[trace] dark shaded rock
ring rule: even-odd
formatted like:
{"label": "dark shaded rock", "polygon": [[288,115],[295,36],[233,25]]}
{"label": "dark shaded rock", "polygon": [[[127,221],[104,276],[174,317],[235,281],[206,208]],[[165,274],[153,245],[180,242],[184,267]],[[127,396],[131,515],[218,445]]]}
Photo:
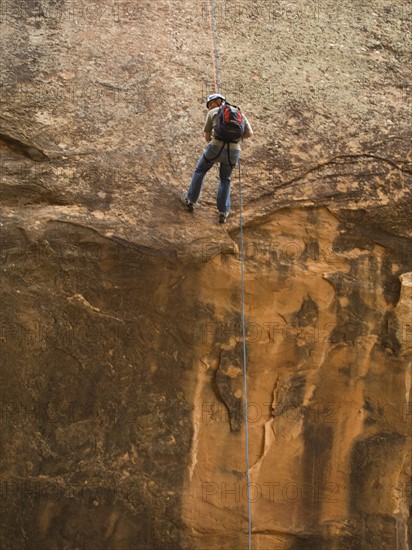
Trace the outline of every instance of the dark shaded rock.
{"label": "dark shaded rock", "polygon": [[236,433],[240,431],[242,422],[244,418],[244,402],[242,398],[242,382],[243,376],[242,364],[239,358],[241,351],[240,347],[233,352],[222,351],[220,355],[220,360],[218,369],[216,372],[214,381],[218,395],[227,408],[229,415],[230,427],[232,431]]}

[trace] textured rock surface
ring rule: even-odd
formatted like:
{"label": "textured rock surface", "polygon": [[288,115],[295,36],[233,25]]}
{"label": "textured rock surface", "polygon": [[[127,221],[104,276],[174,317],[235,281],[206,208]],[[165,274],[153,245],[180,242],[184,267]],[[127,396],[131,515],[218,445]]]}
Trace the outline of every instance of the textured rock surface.
{"label": "textured rock surface", "polygon": [[[185,0],[152,2],[52,0],[0,1],[1,46],[0,75],[1,408],[1,510],[0,547],[7,549],[247,549],[247,498],[241,331],[241,283],[237,185],[233,193],[232,216],[225,227],[217,225],[214,204],[216,171],[209,175],[199,208],[192,216],[182,210],[177,197],[185,187],[202,146],[203,98],[213,87],[206,2]],[[254,548],[261,550],[391,550],[411,548],[411,441],[412,251],[410,115],[410,5],[406,0],[363,2],[214,0],[223,91],[246,111],[256,133],[242,154],[244,220],[249,443]]]}

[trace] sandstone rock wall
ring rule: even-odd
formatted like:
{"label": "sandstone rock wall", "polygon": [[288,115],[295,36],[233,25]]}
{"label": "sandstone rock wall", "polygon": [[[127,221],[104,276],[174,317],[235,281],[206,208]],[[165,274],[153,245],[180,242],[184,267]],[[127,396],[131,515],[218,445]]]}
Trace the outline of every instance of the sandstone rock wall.
{"label": "sandstone rock wall", "polygon": [[[0,81],[1,435],[1,510],[0,547],[7,549],[165,549],[210,550],[247,548],[247,483],[245,473],[245,419],[241,333],[241,266],[239,250],[239,196],[235,177],[230,221],[224,228],[215,223],[215,170],[208,176],[199,207],[191,217],[177,201],[202,150],[203,100],[213,86],[207,2],[182,0],[81,2],[76,0],[0,2]],[[405,0],[355,2],[214,0],[222,91],[245,110],[256,134],[242,152],[249,446],[253,548],[264,550],[405,550],[411,546],[411,260],[410,37],[411,7]]]}

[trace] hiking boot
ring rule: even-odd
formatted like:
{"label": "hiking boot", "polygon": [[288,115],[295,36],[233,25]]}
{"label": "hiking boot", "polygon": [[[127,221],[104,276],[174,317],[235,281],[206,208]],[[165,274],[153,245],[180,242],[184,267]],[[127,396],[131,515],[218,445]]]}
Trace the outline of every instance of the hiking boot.
{"label": "hiking boot", "polygon": [[194,210],[194,203],[193,203],[187,198],[187,194],[185,192],[181,197],[181,201],[189,212],[193,212]]}
{"label": "hiking boot", "polygon": [[226,223],[227,218],[229,214],[229,212],[219,212],[219,223],[224,224]]}

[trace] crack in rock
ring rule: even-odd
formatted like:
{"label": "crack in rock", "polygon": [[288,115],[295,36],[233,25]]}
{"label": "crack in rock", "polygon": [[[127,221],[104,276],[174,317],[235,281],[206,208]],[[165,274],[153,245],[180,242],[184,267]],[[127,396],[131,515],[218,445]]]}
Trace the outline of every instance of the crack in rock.
{"label": "crack in rock", "polygon": [[48,156],[42,151],[38,148],[30,144],[24,143],[20,140],[6,134],[0,133],[0,140],[7,144],[7,145],[11,146],[19,151],[24,155],[30,158],[31,160],[39,162],[47,160]]}

